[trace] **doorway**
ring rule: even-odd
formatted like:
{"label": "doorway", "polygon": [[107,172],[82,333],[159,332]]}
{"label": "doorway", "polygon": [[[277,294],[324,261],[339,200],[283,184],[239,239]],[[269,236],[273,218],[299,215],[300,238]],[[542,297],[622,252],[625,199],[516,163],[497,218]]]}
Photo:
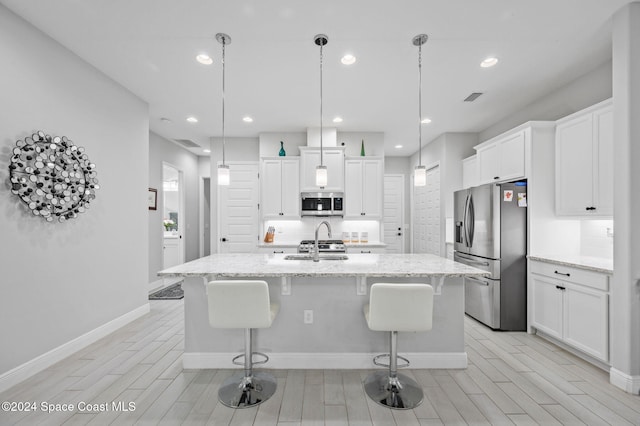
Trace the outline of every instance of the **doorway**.
{"label": "doorway", "polygon": [[421,187],[415,187],[412,182],[413,191],[412,214],[413,229],[412,236],[412,253],[428,253],[437,255],[441,255],[440,235],[441,231],[440,214],[440,174],[439,163],[431,166],[427,166],[427,173],[426,185]]}
{"label": "doorway", "polygon": [[249,162],[245,163],[227,163],[230,167],[230,186],[218,186],[218,226],[219,232],[218,253],[247,253],[256,252],[259,239],[259,181],[258,177],[259,167],[257,162]]}
{"label": "doorway", "polygon": [[200,185],[200,207],[201,205],[200,214],[200,257],[209,256],[211,253],[211,202],[211,185],[210,187],[211,177],[202,177]]}
{"label": "doorway", "polygon": [[384,213],[383,217],[384,239],[387,253],[405,253],[404,220],[405,186],[405,176],[401,174],[396,175],[384,174]]}
{"label": "doorway", "polygon": [[163,161],[163,189],[162,204],[163,224],[165,228],[162,241],[163,245],[163,269],[184,263],[185,259],[185,241],[184,237],[185,233],[184,195],[183,172],[176,167]]}

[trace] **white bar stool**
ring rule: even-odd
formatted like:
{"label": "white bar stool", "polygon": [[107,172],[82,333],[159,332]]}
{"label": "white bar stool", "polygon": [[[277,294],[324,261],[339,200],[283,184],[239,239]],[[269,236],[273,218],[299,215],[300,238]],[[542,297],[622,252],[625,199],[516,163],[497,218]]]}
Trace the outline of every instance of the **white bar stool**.
{"label": "white bar stool", "polygon": [[[270,302],[268,285],[265,281],[249,280],[232,280],[228,281],[212,281],[206,284],[206,291],[208,299],[209,322],[212,328],[245,328],[245,353],[232,358],[233,364],[244,365],[244,373],[239,373],[227,378],[220,388],[218,394],[219,401],[224,405],[234,408],[245,408],[255,406],[265,401],[275,393],[276,387],[276,380],[273,375],[263,372],[253,373],[253,365],[262,364],[268,362],[268,356],[258,352],[252,352],[252,333],[254,328],[266,328],[270,327],[279,310],[279,305]],[[264,357],[263,361],[254,362],[252,358],[253,353]],[[244,363],[236,361],[244,356]]]}
{"label": "white bar stool", "polygon": [[[432,327],[433,305],[433,286],[425,284],[374,283],[371,288],[370,295],[370,303],[364,307],[364,313],[368,326],[372,330],[390,332],[390,353],[376,356],[373,361],[376,365],[388,367],[388,371],[379,371],[371,374],[364,380],[364,388],[367,395],[377,403],[390,408],[399,409],[411,409],[421,404],[424,396],[421,386],[408,376],[397,373],[397,368],[409,366],[409,361],[405,358],[397,355],[397,331],[413,332],[420,331],[429,331]],[[380,363],[378,359],[389,356],[389,364]],[[402,359],[406,364],[398,366],[397,358]]]}

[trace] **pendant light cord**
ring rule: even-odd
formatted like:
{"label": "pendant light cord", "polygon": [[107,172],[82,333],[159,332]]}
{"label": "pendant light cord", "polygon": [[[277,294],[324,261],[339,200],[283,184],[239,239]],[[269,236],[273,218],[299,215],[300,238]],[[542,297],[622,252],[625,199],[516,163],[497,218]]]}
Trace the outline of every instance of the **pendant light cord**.
{"label": "pendant light cord", "polygon": [[321,166],[323,166],[323,48],[324,42],[322,39],[320,42],[320,148]]}
{"label": "pendant light cord", "polygon": [[222,133],[223,141],[222,160],[222,164],[225,165],[225,147],[226,143],[225,134],[225,54],[226,38],[222,36]]}
{"label": "pendant light cord", "polygon": [[422,102],[421,98],[422,88],[422,44],[419,44],[418,48],[419,48],[418,62],[419,74],[419,118],[418,122],[419,126],[419,166],[422,166],[421,160],[422,148]]}

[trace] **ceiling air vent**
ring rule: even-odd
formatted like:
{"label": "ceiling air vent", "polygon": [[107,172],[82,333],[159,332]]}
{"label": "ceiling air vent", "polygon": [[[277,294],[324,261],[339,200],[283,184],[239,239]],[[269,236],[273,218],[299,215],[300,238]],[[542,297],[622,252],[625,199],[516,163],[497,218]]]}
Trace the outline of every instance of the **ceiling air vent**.
{"label": "ceiling air vent", "polygon": [[197,144],[191,140],[187,139],[174,139],[175,142],[187,148],[200,148],[200,145]]}
{"label": "ceiling air vent", "polygon": [[478,92],[473,92],[475,93],[471,93],[468,97],[464,99],[464,102],[472,102],[474,101],[484,93]]}

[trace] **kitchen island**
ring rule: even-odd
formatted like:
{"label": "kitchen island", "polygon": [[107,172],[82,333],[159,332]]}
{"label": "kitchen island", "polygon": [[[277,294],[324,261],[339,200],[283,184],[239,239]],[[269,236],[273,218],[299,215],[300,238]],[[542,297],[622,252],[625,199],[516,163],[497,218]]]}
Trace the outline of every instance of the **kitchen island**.
{"label": "kitchen island", "polygon": [[484,276],[486,272],[437,256],[425,254],[348,254],[348,260],[287,260],[285,254],[215,254],[161,271],[159,276],[184,277],[185,309],[185,344],[183,360],[183,368],[230,368],[232,357],[243,351],[243,331],[230,329],[214,329],[209,326],[205,282],[216,279],[262,279],[269,283],[271,301],[280,303],[280,311],[271,328],[258,330],[255,336],[254,349],[267,353],[271,358],[265,368],[321,368],[325,369],[346,368],[373,368],[373,355],[389,351],[388,333],[369,331],[363,313],[363,306],[368,303],[368,289],[375,282],[421,282],[433,284],[436,294],[434,301],[433,328],[430,332],[414,333],[399,333],[398,342],[399,352],[410,359],[413,368],[466,368],[467,358],[464,346],[464,276]]}

